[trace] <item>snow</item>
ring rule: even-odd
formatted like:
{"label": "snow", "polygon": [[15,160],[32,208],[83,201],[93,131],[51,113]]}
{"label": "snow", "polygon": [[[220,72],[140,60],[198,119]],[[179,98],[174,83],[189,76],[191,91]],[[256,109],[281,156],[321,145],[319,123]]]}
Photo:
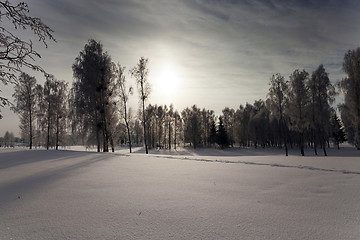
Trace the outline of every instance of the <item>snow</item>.
{"label": "snow", "polygon": [[57,151],[14,149],[16,150],[0,150],[0,239],[264,239],[360,239],[360,157],[360,153],[352,148],[346,147],[340,150],[332,149],[328,151],[329,157],[319,156],[315,157],[309,149],[306,157],[301,157],[298,150],[292,150],[289,157],[285,157],[283,150],[255,149],[228,150],[210,149],[191,150],[181,148],[176,151],[160,151],[152,150],[149,155],[143,154],[143,149],[135,148],[133,154],[129,154],[126,148],[119,149],[114,153],[98,153],[90,151],[80,151],[82,147],[74,147],[70,149]]}

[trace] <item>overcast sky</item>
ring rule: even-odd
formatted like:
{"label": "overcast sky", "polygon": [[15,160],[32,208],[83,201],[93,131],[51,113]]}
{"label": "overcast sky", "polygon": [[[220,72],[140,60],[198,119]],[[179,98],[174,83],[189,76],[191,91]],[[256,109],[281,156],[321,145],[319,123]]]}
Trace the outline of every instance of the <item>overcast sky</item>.
{"label": "overcast sky", "polygon": [[[114,62],[119,62],[128,69],[135,66],[141,56],[149,59],[149,79],[153,89],[150,98],[150,104],[173,104],[179,110],[195,104],[199,107],[214,110],[218,115],[225,106],[236,108],[241,104],[259,99],[265,99],[269,88],[268,83],[271,76],[279,72],[287,78],[296,69],[305,69],[311,74],[319,64],[323,64],[333,84],[344,76],[342,69],[342,60],[346,51],[360,46],[360,2],[356,0],[320,1],[285,1],[187,0],[123,0],[57,0],[27,0],[32,16],[40,17],[44,22],[53,29],[57,43],[51,43],[46,50],[40,45],[36,48],[42,56],[38,63],[57,78],[72,83],[72,64],[79,53],[90,38],[100,41]],[[4,118],[1,122],[0,136],[6,130],[12,130],[16,135],[18,122],[14,114],[9,114],[7,110],[3,110]],[[45,79],[41,75],[28,70],[29,74],[37,77],[38,82],[43,83]],[[9,96],[13,93],[6,87],[2,94]],[[134,80],[128,75],[129,84],[135,85]],[[161,85],[165,85],[170,89],[167,94]],[[164,82],[175,81],[174,85]],[[30,33],[26,38],[33,39]]]}

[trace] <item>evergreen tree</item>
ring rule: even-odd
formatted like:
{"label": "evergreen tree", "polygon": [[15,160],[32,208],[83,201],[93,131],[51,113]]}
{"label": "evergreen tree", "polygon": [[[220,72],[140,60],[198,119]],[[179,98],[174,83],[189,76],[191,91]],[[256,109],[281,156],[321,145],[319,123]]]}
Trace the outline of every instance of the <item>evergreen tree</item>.
{"label": "evergreen tree", "polygon": [[225,127],[223,123],[222,117],[219,117],[219,122],[217,132],[217,144],[219,144],[221,148],[225,148],[228,147],[229,143],[228,136]]}
{"label": "evergreen tree", "polygon": [[343,124],[342,123],[340,118],[336,112],[334,111],[331,118],[332,137],[335,145],[336,145],[338,149],[340,149],[339,145],[347,140]]}
{"label": "evergreen tree", "polygon": [[211,145],[215,144],[217,141],[217,132],[216,128],[215,121],[213,121],[211,122],[210,131],[210,136],[209,141]]}

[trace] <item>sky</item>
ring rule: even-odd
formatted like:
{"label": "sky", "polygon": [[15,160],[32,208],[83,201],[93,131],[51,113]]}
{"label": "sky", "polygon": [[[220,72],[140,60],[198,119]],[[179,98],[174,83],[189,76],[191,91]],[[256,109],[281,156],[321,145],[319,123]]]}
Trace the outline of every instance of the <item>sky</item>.
{"label": "sky", "polygon": [[[38,17],[53,30],[57,42],[49,42],[48,49],[36,42],[36,38],[29,32],[18,33],[24,38],[34,40],[36,49],[43,56],[35,62],[60,80],[64,80],[71,85],[73,81],[72,64],[90,38],[102,42],[105,51],[110,54],[113,61],[126,67],[128,84],[137,87],[128,70],[136,65],[141,56],[149,59],[149,81],[152,87],[149,104],[172,104],[180,111],[195,104],[200,108],[213,109],[218,116],[224,107],[238,108],[240,104],[252,103],[259,99],[266,99],[270,78],[273,74],[280,73],[287,79],[295,69],[306,69],[310,74],[322,63],[334,84],[345,76],[342,70],[342,61],[345,53],[360,46],[360,2],[356,0],[311,1],[219,0],[99,0],[27,0],[31,16]],[[0,137],[7,129],[18,135],[18,117],[7,109],[1,109],[4,117],[0,122]],[[1,86],[3,96],[11,98],[13,91],[11,86]],[[24,69],[27,73],[37,78],[38,83],[43,83],[46,79],[39,73]],[[138,108],[137,96],[133,95],[131,101],[135,114]]]}

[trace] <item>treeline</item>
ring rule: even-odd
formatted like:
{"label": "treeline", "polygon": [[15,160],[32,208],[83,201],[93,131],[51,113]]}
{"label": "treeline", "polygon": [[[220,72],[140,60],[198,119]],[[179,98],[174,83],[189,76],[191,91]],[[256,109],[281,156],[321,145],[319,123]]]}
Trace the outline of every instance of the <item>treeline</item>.
{"label": "treeline", "polygon": [[[160,148],[175,149],[179,145],[197,147],[265,147],[282,147],[288,155],[288,148],[299,147],[302,156],[305,148],[313,148],[316,155],[321,148],[325,154],[331,141],[337,146],[346,140],[345,133],[349,142],[359,148],[360,120],[360,73],[360,49],[350,51],[345,54],[343,68],[348,77],[334,86],[330,81],[325,68],[321,65],[310,74],[304,70],[295,70],[287,79],[279,73],[272,76],[269,83],[269,91],[265,100],[258,100],[251,104],[240,105],[238,109],[224,108],[220,116],[216,116],[212,110],[201,109],[194,105],[179,112],[171,105],[152,105],[148,103],[151,88],[148,79],[148,59],[140,58],[139,63],[128,71],[136,82],[140,105],[138,114],[134,114],[128,106],[128,101],[133,93],[133,88],[127,84],[125,67],[112,62],[110,55],[104,51],[101,43],[90,39],[73,64],[74,81],[71,87],[52,76],[48,75],[44,86],[37,84],[35,78],[23,73],[20,77],[14,93],[15,103],[14,110],[20,115],[22,138],[27,139],[30,149],[33,145],[57,148],[62,145],[96,145],[98,151],[113,151],[116,145],[128,144],[131,153],[131,146],[143,144],[147,153],[149,148]],[[336,112],[332,105],[338,88],[345,95],[345,101]]]}
{"label": "treeline", "polygon": [[6,131],[3,137],[0,137],[0,147],[4,147],[5,148],[19,146],[24,146],[24,140],[19,138],[20,137],[15,137],[13,133],[8,131]]}

